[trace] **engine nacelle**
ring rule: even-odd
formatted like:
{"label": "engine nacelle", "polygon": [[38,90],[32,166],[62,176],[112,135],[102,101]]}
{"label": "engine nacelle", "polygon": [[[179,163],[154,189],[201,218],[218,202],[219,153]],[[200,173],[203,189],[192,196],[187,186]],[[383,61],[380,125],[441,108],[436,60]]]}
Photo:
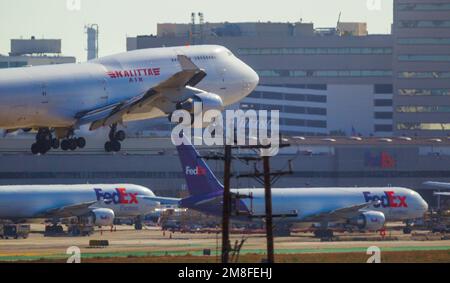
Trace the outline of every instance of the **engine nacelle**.
{"label": "engine nacelle", "polygon": [[350,222],[350,224],[357,226],[359,229],[363,230],[376,231],[382,229],[385,223],[385,216],[382,212],[374,211],[366,211],[368,212],[364,212]]}
{"label": "engine nacelle", "polygon": [[[220,96],[216,94],[212,93],[196,93],[193,97],[181,102],[176,105],[177,110],[183,109],[193,114],[200,114],[195,112],[196,110],[198,111],[202,110],[204,112],[215,109],[216,110],[222,111],[224,108],[223,102]],[[194,103],[199,101],[202,105],[202,109],[198,109],[194,109]]]}
{"label": "engine nacelle", "polygon": [[99,209],[95,209],[92,211],[93,223],[97,226],[112,226],[114,222],[115,215],[113,210],[106,208],[97,208]]}

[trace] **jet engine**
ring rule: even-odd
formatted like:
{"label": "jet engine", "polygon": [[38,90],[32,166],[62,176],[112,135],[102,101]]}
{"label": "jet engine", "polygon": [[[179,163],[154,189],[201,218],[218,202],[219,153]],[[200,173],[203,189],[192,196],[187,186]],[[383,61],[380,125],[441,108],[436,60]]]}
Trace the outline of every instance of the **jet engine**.
{"label": "jet engine", "polygon": [[97,208],[99,209],[95,209],[91,212],[93,219],[93,223],[97,226],[109,226],[113,225],[115,215],[113,210],[106,208]]}
{"label": "jet engine", "polygon": [[375,231],[379,230],[384,227],[385,221],[385,216],[382,212],[374,211],[369,211],[361,213],[358,217],[357,217],[351,220],[350,224],[357,226],[359,229],[364,230]]}
{"label": "jet engine", "polygon": [[223,102],[220,96],[216,94],[212,93],[197,93],[190,98],[184,101],[180,102],[176,105],[177,110],[185,110],[191,113],[192,114],[199,114],[194,112],[194,102],[198,102],[202,103],[202,108],[203,112],[214,109],[217,110],[222,111],[224,108]]}

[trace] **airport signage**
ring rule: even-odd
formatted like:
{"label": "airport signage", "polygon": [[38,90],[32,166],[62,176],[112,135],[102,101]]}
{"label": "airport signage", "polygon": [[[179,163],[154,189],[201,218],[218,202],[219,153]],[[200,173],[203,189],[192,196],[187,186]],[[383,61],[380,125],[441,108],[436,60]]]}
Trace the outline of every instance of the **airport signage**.
{"label": "airport signage", "polygon": [[375,152],[367,151],[365,155],[365,165],[366,167],[377,168],[388,169],[397,167],[396,166],[396,160],[392,155],[387,152],[373,153]]}

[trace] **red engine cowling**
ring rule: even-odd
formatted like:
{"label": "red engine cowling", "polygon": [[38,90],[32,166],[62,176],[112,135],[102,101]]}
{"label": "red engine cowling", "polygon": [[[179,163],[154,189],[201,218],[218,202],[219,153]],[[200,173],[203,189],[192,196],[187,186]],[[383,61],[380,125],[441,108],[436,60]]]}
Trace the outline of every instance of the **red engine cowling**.
{"label": "red engine cowling", "polygon": [[96,226],[109,226],[113,225],[115,216],[114,211],[110,209],[106,208],[97,208],[99,209],[95,209],[92,211],[93,221]]}
{"label": "red engine cowling", "polygon": [[369,211],[361,213],[357,218],[356,218],[350,223],[356,225],[359,229],[363,230],[376,231],[382,229],[385,223],[385,216],[382,212],[376,211]]}

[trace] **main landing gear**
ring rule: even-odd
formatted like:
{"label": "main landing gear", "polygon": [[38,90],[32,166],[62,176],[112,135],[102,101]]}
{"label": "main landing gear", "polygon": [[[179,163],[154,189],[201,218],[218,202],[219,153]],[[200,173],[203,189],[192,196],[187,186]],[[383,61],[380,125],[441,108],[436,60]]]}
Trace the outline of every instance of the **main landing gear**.
{"label": "main landing gear", "polygon": [[60,141],[55,138],[53,138],[53,136],[51,132],[48,128],[40,128],[36,136],[36,142],[32,144],[31,148],[31,152],[34,154],[44,154],[51,150],[52,148],[55,149],[59,148],[59,142]]}
{"label": "main landing gear", "polygon": [[121,142],[125,140],[126,136],[125,132],[121,130],[117,131],[117,124],[113,124],[110,128],[109,137],[109,141],[106,142],[104,146],[106,152],[119,152],[121,149]]}
{"label": "main landing gear", "polygon": [[31,152],[36,155],[37,154],[45,154],[52,149],[56,149],[60,148],[65,151],[70,150],[72,151],[78,148],[84,148],[86,144],[86,140],[82,137],[77,137],[79,138],[74,137],[73,130],[68,131],[67,138],[61,141],[58,138],[54,137],[51,130],[47,128],[40,128],[36,136],[36,142],[32,144],[31,148]]}
{"label": "main landing gear", "polygon": [[314,232],[314,236],[323,240],[331,240],[334,236],[334,234],[332,230],[328,229],[319,229],[315,231]]}
{"label": "main landing gear", "polygon": [[64,139],[61,143],[61,148],[63,151],[67,151],[69,150],[73,151],[79,148],[81,149],[85,147],[86,143],[86,141],[83,137],[79,137],[77,138],[72,138]]}

